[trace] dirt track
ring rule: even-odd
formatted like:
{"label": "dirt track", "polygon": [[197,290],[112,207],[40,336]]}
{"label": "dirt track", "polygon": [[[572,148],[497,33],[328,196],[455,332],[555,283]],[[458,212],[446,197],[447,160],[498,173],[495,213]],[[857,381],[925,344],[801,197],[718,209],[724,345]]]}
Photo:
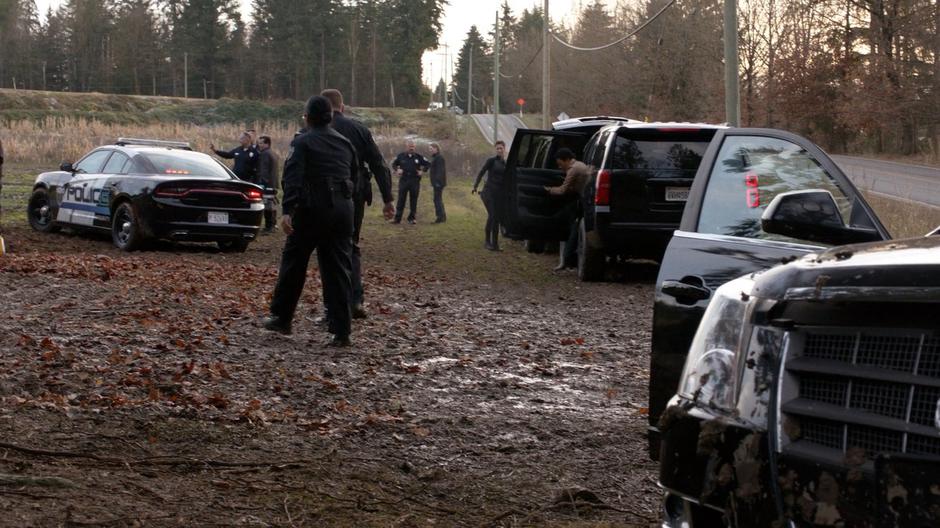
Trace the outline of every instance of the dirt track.
{"label": "dirt track", "polygon": [[[37,234],[24,228],[5,230],[11,253],[0,262],[0,475],[0,525],[9,526],[593,526],[648,526],[657,519],[656,466],[646,459],[645,421],[652,286],[648,269],[642,282],[581,285],[568,273],[545,287],[526,286],[506,275],[471,283],[461,274],[419,265],[441,247],[406,250],[365,246],[370,318],[354,328],[355,348],[339,351],[322,347],[328,335],[314,325],[320,302],[314,269],[291,337],[264,333],[257,325],[273,286],[282,236],[266,236],[244,255],[223,254],[206,247],[165,246],[131,255],[116,252],[105,237]],[[67,478],[38,485],[4,484],[4,475]],[[521,255],[541,270],[552,266],[550,257]]]}

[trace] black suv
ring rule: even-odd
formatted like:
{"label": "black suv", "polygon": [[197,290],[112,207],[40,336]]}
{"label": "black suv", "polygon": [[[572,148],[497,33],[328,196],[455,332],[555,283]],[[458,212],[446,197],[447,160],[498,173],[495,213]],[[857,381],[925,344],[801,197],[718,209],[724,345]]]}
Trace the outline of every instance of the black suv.
{"label": "black suv", "polygon": [[578,277],[586,282],[603,279],[608,258],[643,258],[660,260],[674,230],[678,227],[693,179],[703,154],[720,126],[683,123],[646,123],[625,119],[595,117],[568,120],[556,123],[553,131],[518,129],[507,162],[508,199],[505,226],[506,235],[515,239],[566,240],[575,197],[554,197],[546,194],[542,187],[561,184],[564,174],[556,167],[555,154],[562,146],[572,149],[579,159],[593,167],[593,176],[580,199],[583,213],[579,242]]}

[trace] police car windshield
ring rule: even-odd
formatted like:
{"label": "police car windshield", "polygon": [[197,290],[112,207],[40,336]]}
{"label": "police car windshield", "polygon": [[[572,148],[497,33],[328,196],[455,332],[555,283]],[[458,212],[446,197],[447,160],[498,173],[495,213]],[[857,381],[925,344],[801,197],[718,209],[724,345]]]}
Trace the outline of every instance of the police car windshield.
{"label": "police car windshield", "polygon": [[224,179],[232,179],[233,175],[219,163],[207,155],[184,151],[174,151],[170,152],[153,152],[143,153],[144,158],[149,161],[155,174],[167,175],[194,176]]}

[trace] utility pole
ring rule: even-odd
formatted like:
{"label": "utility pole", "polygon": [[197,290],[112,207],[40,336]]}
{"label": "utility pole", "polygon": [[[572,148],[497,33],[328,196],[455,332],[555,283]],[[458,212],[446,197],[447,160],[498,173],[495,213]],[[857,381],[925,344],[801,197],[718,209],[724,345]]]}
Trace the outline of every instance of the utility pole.
{"label": "utility pole", "polygon": [[469,48],[469,61],[468,84],[467,107],[467,113],[468,115],[472,114],[472,91],[473,69],[473,47],[472,42]]}
{"label": "utility pole", "polygon": [[184,98],[188,98],[188,53],[184,51]]}
{"label": "utility pole", "polygon": [[494,102],[493,106],[494,120],[493,142],[498,141],[499,107],[499,82],[500,78],[499,67],[500,45],[499,18],[499,12],[497,11],[495,19],[494,57]]}
{"label": "utility pole", "polygon": [[725,70],[725,88],[726,120],[729,125],[735,127],[740,125],[739,112],[740,114],[738,67],[738,43],[736,7],[736,0],[724,0],[724,48]]}
{"label": "utility pole", "polygon": [[[443,45],[444,51],[438,54],[442,57],[442,80],[446,78],[448,71],[449,47],[446,43]],[[445,89],[442,95],[442,99],[443,109],[447,112],[448,106],[447,88],[447,84],[445,81]],[[456,104],[455,99],[452,103]]]}
{"label": "utility pole", "polygon": [[549,0],[544,0],[543,5],[543,32],[542,55],[542,128],[546,130],[550,128],[552,120],[550,114],[550,52],[551,38],[549,32]]}

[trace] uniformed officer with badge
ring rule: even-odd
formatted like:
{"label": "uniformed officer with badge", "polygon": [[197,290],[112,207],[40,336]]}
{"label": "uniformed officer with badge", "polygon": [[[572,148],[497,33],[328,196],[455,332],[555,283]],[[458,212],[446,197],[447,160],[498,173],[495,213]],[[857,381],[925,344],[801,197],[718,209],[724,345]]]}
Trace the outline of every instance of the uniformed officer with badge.
{"label": "uniformed officer with badge", "polygon": [[253,144],[251,135],[246,131],[241,134],[239,138],[239,145],[230,151],[216,150],[214,144],[210,144],[210,150],[215,154],[225,159],[234,159],[234,165],[232,170],[239,179],[253,183],[258,183],[257,180],[259,153]]}
{"label": "uniformed officer with badge", "polygon": [[350,346],[352,289],[351,278],[351,263],[353,224],[353,194],[359,171],[359,165],[354,148],[348,140],[329,126],[332,119],[332,107],[328,99],[321,96],[312,96],[305,105],[306,129],[292,141],[290,153],[285,163],[282,180],[283,188],[281,227],[288,236],[283,250],[277,282],[270,307],[270,314],[262,323],[266,329],[287,334],[291,333],[293,316],[302,292],[311,255],[315,249],[318,253],[323,294],[329,313],[329,332],[333,334],[330,346]]}
{"label": "uniformed officer with badge", "polygon": [[414,139],[408,139],[406,143],[406,151],[400,153],[392,163],[392,167],[400,177],[399,184],[399,194],[396,215],[393,223],[400,224],[407,196],[409,201],[409,212],[408,221],[411,225],[416,223],[416,213],[418,196],[420,191],[421,172],[428,170],[430,164],[428,160],[416,152]]}

